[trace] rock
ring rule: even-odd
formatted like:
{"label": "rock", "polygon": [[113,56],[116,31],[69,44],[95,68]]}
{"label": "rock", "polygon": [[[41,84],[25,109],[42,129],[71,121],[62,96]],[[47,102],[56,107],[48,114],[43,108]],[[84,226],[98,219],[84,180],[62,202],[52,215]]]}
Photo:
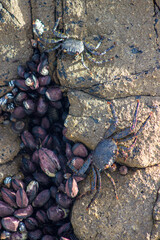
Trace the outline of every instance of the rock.
{"label": "rock", "polygon": [[[28,56],[32,53],[32,50],[30,40],[32,37],[32,31],[30,26],[31,24],[31,17],[30,6],[29,2],[18,2],[20,1],[15,2],[2,0],[0,4],[0,9],[1,15],[0,24],[1,46],[0,61],[1,59],[0,82],[0,86],[6,85],[6,82],[14,78],[17,78],[17,68],[19,64],[25,64],[25,61],[28,60]],[[4,89],[5,87],[1,88]]]}
{"label": "rock", "polygon": [[[94,195],[88,195],[76,201],[73,207],[71,220],[75,233],[79,239],[87,240],[92,239],[96,240],[107,239],[115,240],[120,239],[126,240],[139,239],[143,240],[150,239],[158,240],[160,238],[151,238],[152,234],[152,230],[154,230],[154,236],[160,236],[158,231],[160,224],[158,220],[153,227],[153,209],[156,203],[158,190],[160,186],[159,184],[160,180],[160,165],[158,166],[150,167],[143,169],[134,170],[130,169],[128,174],[124,177],[117,172],[111,174],[115,181],[119,200],[116,199],[111,181],[102,173],[102,188],[99,195],[87,212],[86,208],[93,196]],[[83,193],[90,189],[90,182],[89,177],[81,183],[80,192]]]}
{"label": "rock", "polygon": [[[89,95],[80,91],[72,91],[68,93],[69,99],[71,105],[69,110],[69,114],[65,122],[65,125],[67,129],[65,136],[75,142],[81,142],[93,150],[101,139],[102,139],[106,131],[112,123],[113,119],[110,107],[106,100],[99,99]],[[116,161],[122,164],[132,167],[136,167],[141,168],[154,165],[160,163],[159,158],[160,160],[160,141],[159,143],[160,136],[159,132],[160,122],[160,112],[159,108],[160,104],[160,97],[141,97],[137,119],[137,125],[135,131],[136,133],[140,127],[147,118],[152,110],[153,110],[153,114],[144,129],[139,135],[135,146],[129,157],[125,160],[121,158],[117,159]],[[134,113],[136,108],[137,102],[135,97],[130,97],[122,99],[117,99],[112,101],[114,105],[115,111],[118,118],[117,130],[123,129],[131,126],[133,119]],[[123,141],[119,144],[129,146],[133,143],[133,139],[123,143]],[[154,108],[151,107],[156,107],[156,111]]]}
{"label": "rock", "polygon": [[20,140],[19,136],[12,131],[10,127],[10,125],[6,125],[0,124],[0,164],[3,164],[8,162],[9,161],[13,161],[14,157],[17,155],[20,150]]}
{"label": "rock", "polygon": [[19,155],[17,156],[13,159],[14,160],[1,165],[0,168],[0,185],[3,182],[4,178],[9,177],[7,176],[12,176],[16,175],[18,178],[20,174],[21,176],[20,170],[21,160],[21,156]]}
{"label": "rock", "polygon": [[[84,59],[85,63],[92,73],[91,76],[89,72],[81,63],[81,57],[77,58],[76,62],[72,56],[60,58],[58,62],[58,75],[61,85],[73,89],[80,89],[90,94],[103,98],[113,99],[123,97],[127,97],[133,95],[147,95],[158,96],[160,93],[160,83],[159,78],[160,74],[158,61],[160,54],[158,50],[158,44],[160,43],[159,32],[159,21],[156,20],[158,12],[159,12],[157,3],[150,1],[141,0],[137,2],[130,2],[120,1],[119,3],[108,0],[99,1],[95,0],[87,2],[80,2],[77,0],[71,5],[69,0],[65,0],[66,9],[63,13],[64,31],[70,36],[80,39],[84,39],[96,46],[99,40],[99,36],[105,37],[104,38],[101,45],[97,51],[102,52],[116,42],[116,46],[110,51],[103,56],[94,56],[97,61],[104,59],[106,60],[112,57],[115,57],[113,61],[108,62],[104,64],[99,64],[93,63],[84,55]],[[144,14],[140,14],[141,10]],[[153,23],[155,20],[155,26]]]}

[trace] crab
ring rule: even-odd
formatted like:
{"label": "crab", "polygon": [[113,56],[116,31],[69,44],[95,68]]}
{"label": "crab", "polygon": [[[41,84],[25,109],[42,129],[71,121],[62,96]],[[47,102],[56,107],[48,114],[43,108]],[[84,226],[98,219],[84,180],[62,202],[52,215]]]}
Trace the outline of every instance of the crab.
{"label": "crab", "polygon": [[75,39],[69,38],[69,36],[65,35],[65,34],[58,31],[57,30],[58,25],[61,18],[58,18],[53,28],[53,33],[56,38],[51,39],[47,39],[43,38],[42,37],[43,32],[47,30],[46,29],[43,24],[39,19],[35,19],[37,20],[33,22],[33,29],[34,33],[38,36],[38,40],[43,47],[42,43],[40,42],[44,42],[50,44],[58,44],[54,47],[45,51],[48,52],[53,51],[57,49],[61,48],[62,51],[70,55],[74,55],[76,59],[77,57],[77,56],[81,55],[81,61],[83,65],[86,69],[90,71],[88,67],[86,66],[84,61],[83,52],[84,52],[87,57],[90,61],[94,63],[101,64],[113,60],[113,57],[107,60],[96,61],[96,59],[91,55],[100,56],[105,55],[108,51],[112,50],[115,46],[115,43],[104,51],[105,52],[98,53],[97,50],[101,44],[102,40],[98,43],[96,47],[91,44],[87,42]]}
{"label": "crab", "polygon": [[[152,111],[147,118],[142,124],[137,132],[134,132],[136,126],[137,120],[137,116],[140,102],[141,101],[137,100],[137,104],[133,119],[132,125],[128,128],[126,128],[117,133],[116,132],[118,121],[114,108],[111,102],[107,102],[110,106],[113,117],[113,123],[108,129],[105,133],[104,138],[98,143],[96,147],[88,158],[85,162],[81,169],[77,170],[70,163],[69,166],[73,172],[79,175],[83,175],[87,171],[90,166],[92,167],[93,180],[91,184],[91,189],[92,190],[88,191],[92,193],[96,188],[96,192],[88,205],[87,210],[95,200],[97,197],[100,191],[101,187],[101,173],[103,170],[108,177],[109,177],[114,187],[115,194],[117,199],[118,199],[118,195],[117,194],[114,180],[109,173],[104,171],[105,170],[107,169],[111,169],[114,165],[118,156],[122,157],[126,160],[130,151],[132,150],[135,145],[138,136],[142,131],[146,125],[152,114]],[[132,144],[131,145],[127,147],[123,145],[118,145],[119,142],[124,142],[129,140],[133,140]],[[98,181],[98,186],[97,184]],[[81,194],[84,195],[86,194]]]}

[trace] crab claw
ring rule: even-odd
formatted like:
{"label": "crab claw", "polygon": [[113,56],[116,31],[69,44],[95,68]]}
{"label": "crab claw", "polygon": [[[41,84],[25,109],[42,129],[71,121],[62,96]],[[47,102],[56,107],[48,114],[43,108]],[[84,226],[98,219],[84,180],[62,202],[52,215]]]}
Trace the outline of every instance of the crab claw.
{"label": "crab claw", "polygon": [[37,20],[33,21],[33,32],[37,35],[42,35],[44,31],[44,25],[39,19],[35,19]]}

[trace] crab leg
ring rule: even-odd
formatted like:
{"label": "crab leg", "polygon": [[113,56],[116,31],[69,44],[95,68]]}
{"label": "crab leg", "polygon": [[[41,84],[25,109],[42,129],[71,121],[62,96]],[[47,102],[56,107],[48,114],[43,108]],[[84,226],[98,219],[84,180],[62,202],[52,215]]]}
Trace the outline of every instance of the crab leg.
{"label": "crab leg", "polygon": [[153,112],[151,111],[149,115],[145,121],[141,126],[137,133],[134,134],[134,137],[137,137],[143,130],[148,121],[152,115]]}
{"label": "crab leg", "polygon": [[115,58],[113,57],[110,59],[106,60],[96,61],[96,59],[91,56],[92,55],[87,52],[85,52],[86,55],[91,62],[98,64],[102,64],[113,60]]}
{"label": "crab leg", "polygon": [[89,71],[91,70],[85,65],[84,58],[83,54],[81,54],[81,61],[84,67]]}
{"label": "crab leg", "polygon": [[104,171],[104,172],[110,180],[112,182],[114,189],[115,194],[116,196],[117,201],[118,199],[118,195],[116,189],[116,185],[114,179],[112,177],[109,173]]}
{"label": "crab leg", "polygon": [[91,163],[91,158],[89,157],[85,162],[78,172],[79,175],[83,175],[85,173],[89,167]]}
{"label": "crab leg", "polygon": [[103,52],[100,53],[94,50],[92,50],[88,48],[88,51],[92,54],[98,56],[100,56],[105,55],[108,51],[112,50],[115,46],[116,45],[112,45],[112,46],[108,48]]}
{"label": "crab leg", "polygon": [[[133,132],[136,126],[137,121],[137,117],[139,106],[139,100],[137,100],[137,104],[136,109],[134,115],[133,121],[131,127],[125,129],[118,133],[114,136],[113,135],[113,139],[118,140],[126,137]],[[135,137],[135,135],[132,136]]]}
{"label": "crab leg", "polygon": [[101,176],[99,171],[95,166],[95,169],[97,177],[98,183],[97,190],[90,202],[87,207],[87,211],[93,202],[94,202],[98,195],[101,189]]}
{"label": "crab leg", "polygon": [[68,36],[63,33],[62,33],[58,31],[56,31],[60,21],[61,17],[59,17],[55,23],[54,27],[53,28],[53,33],[56,37],[64,39],[68,38]]}
{"label": "crab leg", "polygon": [[46,50],[47,53],[48,51],[48,53],[52,51],[54,51],[60,47],[61,45],[61,43],[57,45],[53,48]]}
{"label": "crab leg", "polygon": [[111,136],[115,131],[118,123],[118,119],[115,112],[114,108],[111,102],[107,102],[110,106],[112,114],[114,119],[113,123],[105,133],[104,138],[107,138]]}
{"label": "crab leg", "polygon": [[101,40],[97,45],[96,47],[92,44],[91,44],[88,42],[84,42],[85,47],[90,51],[95,50],[99,48],[102,42]]}
{"label": "crab leg", "polygon": [[93,182],[92,180],[91,184],[91,193],[96,189],[97,181],[97,177],[95,169],[93,165],[92,166]]}
{"label": "crab leg", "polygon": [[39,39],[38,37],[38,41],[40,41],[50,44],[54,44],[60,42],[65,40],[61,38],[62,39],[53,39],[55,38],[51,39],[43,38],[39,35],[38,34]]}

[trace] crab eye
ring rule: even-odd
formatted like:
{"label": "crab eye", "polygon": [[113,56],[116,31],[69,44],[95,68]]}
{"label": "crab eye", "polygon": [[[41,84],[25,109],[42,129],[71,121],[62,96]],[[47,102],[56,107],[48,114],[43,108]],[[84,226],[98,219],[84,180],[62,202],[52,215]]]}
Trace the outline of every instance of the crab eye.
{"label": "crab eye", "polygon": [[107,164],[106,164],[104,168],[105,169],[107,169],[111,166]]}

